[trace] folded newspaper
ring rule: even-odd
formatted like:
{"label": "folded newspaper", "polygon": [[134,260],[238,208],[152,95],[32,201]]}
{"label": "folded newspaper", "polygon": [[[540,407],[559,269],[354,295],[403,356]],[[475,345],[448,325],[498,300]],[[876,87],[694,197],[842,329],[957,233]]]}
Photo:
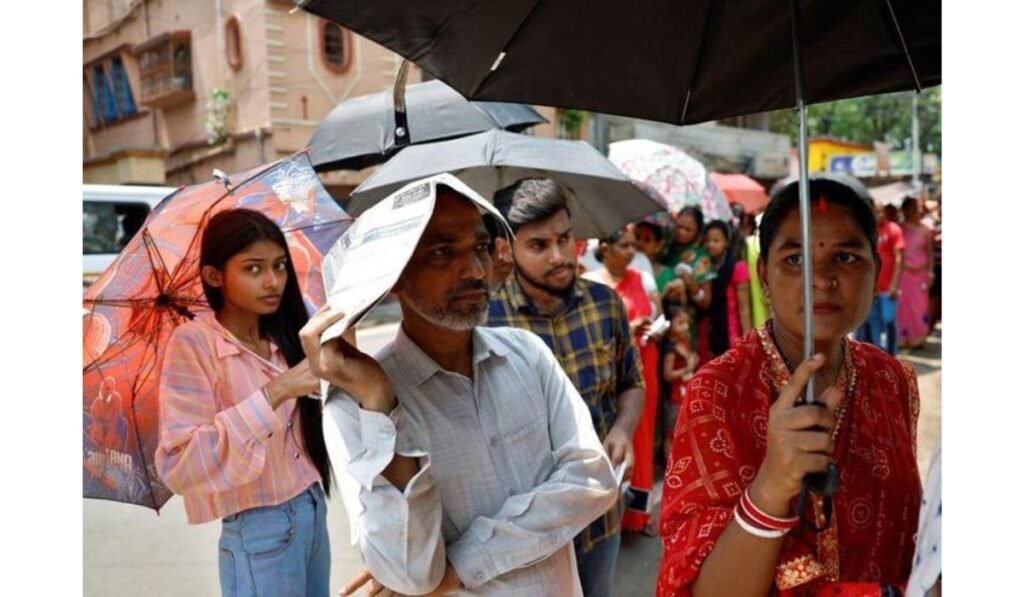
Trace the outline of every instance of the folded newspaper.
{"label": "folded newspaper", "polygon": [[511,229],[497,210],[486,200],[451,174],[440,174],[408,184],[363,213],[334,244],[324,259],[322,268],[328,304],[344,313],[344,317],[325,331],[321,337],[322,343],[335,339],[359,322],[369,310],[389,293],[398,280],[411,257],[433,213],[439,185],[446,186],[475,203],[483,213],[490,213],[500,222],[507,237],[512,238]]}

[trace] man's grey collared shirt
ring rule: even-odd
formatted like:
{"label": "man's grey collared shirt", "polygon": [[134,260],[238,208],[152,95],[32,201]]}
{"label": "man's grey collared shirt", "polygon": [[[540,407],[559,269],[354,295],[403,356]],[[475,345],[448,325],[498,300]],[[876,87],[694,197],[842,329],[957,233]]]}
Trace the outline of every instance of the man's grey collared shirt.
{"label": "man's grey collared shirt", "polygon": [[[595,432],[588,409],[546,345],[531,332],[510,328],[475,328],[473,336],[473,379],[443,370],[400,330],[395,341],[376,356],[392,383],[400,404],[389,416],[360,409],[353,398],[339,389],[331,389],[325,404],[325,437],[352,526],[352,543],[358,543],[369,570],[383,585],[403,593],[427,592],[440,581],[447,559],[467,587],[460,594],[581,595],[571,539],[615,502],[617,489],[611,466]],[[401,493],[380,475],[396,453],[420,458],[420,470]]]}

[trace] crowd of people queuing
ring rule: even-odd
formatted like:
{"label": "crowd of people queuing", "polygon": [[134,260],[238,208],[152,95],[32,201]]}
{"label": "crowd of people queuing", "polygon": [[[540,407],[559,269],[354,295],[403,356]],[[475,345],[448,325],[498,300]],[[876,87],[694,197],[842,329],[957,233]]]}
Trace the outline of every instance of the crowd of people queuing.
{"label": "crowd of people queuing", "polygon": [[[340,490],[366,568],[343,591],[368,587],[370,594],[610,595],[622,531],[660,535],[664,548],[656,592],[666,595],[898,595],[911,576],[922,491],[916,456],[917,381],[912,368],[893,357],[898,346],[920,347],[938,315],[934,299],[940,276],[937,210],[925,214],[916,197],[879,217],[854,180],[813,177],[814,358],[803,359],[802,262],[796,183],[780,187],[759,219],[737,208],[731,221],[707,220],[697,207],[649,216],[592,243],[576,239],[564,189],[550,179],[523,179],[497,192],[492,200],[504,223],[453,189],[438,184],[437,208],[396,287],[404,319],[395,340],[374,357],[359,352],[352,334],[320,346],[320,333],[345,314],[327,308],[311,316],[304,311],[284,238],[269,220],[246,210],[227,211],[212,220],[202,242],[202,281],[213,312],[179,328],[170,341],[161,376],[161,434],[156,466],[169,488],[183,496],[191,524],[221,519],[220,578],[222,594],[327,595],[330,561],[324,496]],[[835,464],[841,473],[835,495],[806,494],[800,481]],[[659,459],[666,473],[659,518],[652,494]],[[822,408],[801,398],[811,376]],[[322,379],[331,391],[316,401]]]}

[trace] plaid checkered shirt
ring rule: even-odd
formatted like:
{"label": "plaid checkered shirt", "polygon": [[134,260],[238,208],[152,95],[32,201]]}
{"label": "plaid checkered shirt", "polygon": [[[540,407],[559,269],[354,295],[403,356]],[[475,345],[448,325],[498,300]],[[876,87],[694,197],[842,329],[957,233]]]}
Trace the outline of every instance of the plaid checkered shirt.
{"label": "plaid checkered shirt", "polygon": [[[550,347],[559,363],[588,405],[596,432],[602,442],[616,420],[618,395],[630,389],[645,387],[638,351],[632,340],[625,307],[621,299],[612,288],[580,278],[576,280],[572,294],[567,297],[562,308],[553,314],[541,314],[526,295],[513,273],[492,295],[489,310],[488,325],[494,327],[507,326],[529,330],[537,335]],[[598,543],[615,535],[619,530],[623,506],[621,498],[612,509],[594,521],[574,539],[587,553]]]}

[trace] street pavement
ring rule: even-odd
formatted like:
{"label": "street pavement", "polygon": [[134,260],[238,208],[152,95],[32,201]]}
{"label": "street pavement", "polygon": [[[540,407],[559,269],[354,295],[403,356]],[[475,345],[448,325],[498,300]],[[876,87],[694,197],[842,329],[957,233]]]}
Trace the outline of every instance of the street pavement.
{"label": "street pavement", "polygon": [[[193,526],[187,524],[182,501],[174,496],[158,514],[147,508],[97,500],[83,500],[84,595],[88,597],[140,596],[155,597],[193,597],[219,594],[217,571],[217,543],[220,525],[215,523]],[[931,455],[939,439],[941,426],[941,327],[922,350],[903,355],[917,370],[922,401],[918,437],[918,455],[922,477],[926,474]],[[661,554],[659,539],[631,533],[624,536],[616,573],[614,596],[652,596]],[[350,578],[362,568],[358,552],[348,543],[349,529],[340,498],[334,497],[328,502],[328,522],[332,551],[332,595]],[[358,345],[371,354],[390,340],[397,329],[397,323],[361,328],[358,332]],[[659,482],[655,489],[655,513],[659,510],[661,486]]]}

